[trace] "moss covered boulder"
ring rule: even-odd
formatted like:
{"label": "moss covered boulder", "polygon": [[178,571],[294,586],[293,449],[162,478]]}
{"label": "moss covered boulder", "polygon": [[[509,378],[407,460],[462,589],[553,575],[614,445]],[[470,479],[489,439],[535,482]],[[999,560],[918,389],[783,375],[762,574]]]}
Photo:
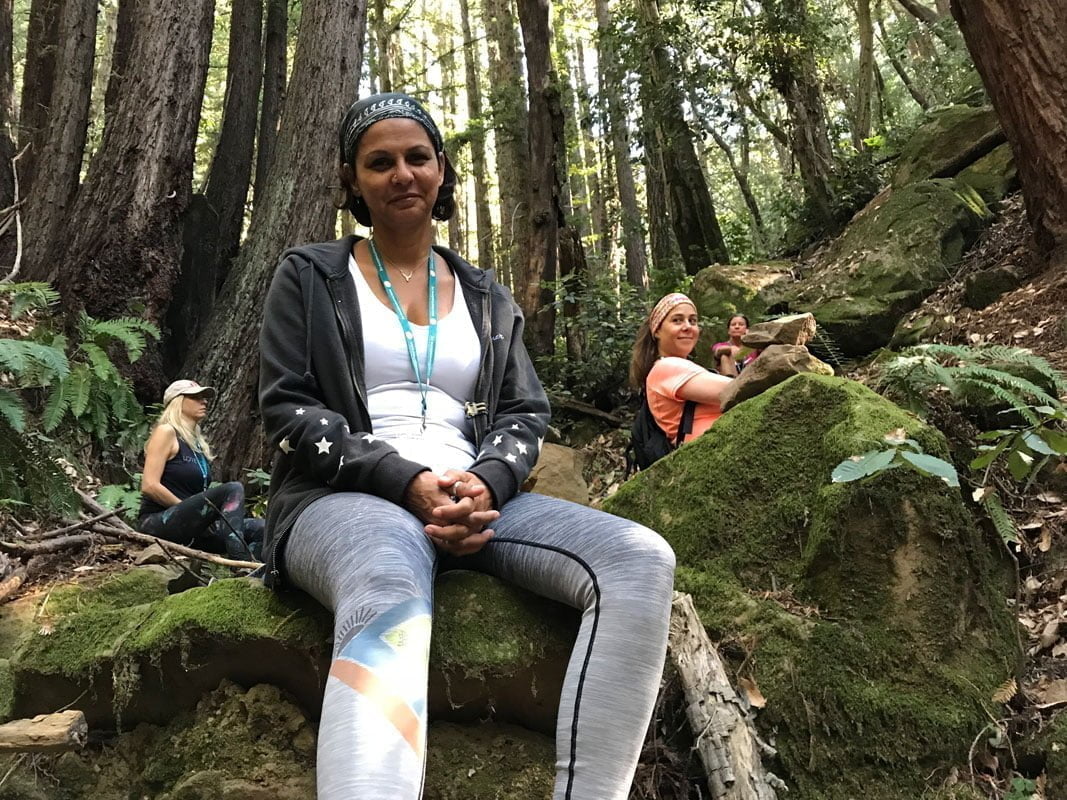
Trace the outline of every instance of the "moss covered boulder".
{"label": "moss covered boulder", "polygon": [[830,473],[844,459],[884,446],[884,435],[902,429],[929,454],[948,458],[947,444],[940,434],[858,383],[826,376],[799,375],[727,412],[707,433],[628,482],[604,506],[609,510],[657,529],[670,541],[678,557],[677,589],[693,593],[704,624],[769,699],[760,721],[767,735],[775,739],[781,763],[774,771],[786,779],[798,800],[912,800],[923,793],[926,778],[943,766],[965,762],[970,741],[988,720],[984,706],[996,688],[1012,674],[1016,657],[1013,621],[1006,606],[1004,572],[994,561],[994,551],[968,514],[959,491],[938,480],[897,468],[855,483],[831,484]]}
{"label": "moss covered boulder", "polygon": [[960,159],[985,137],[992,135],[1000,130],[999,120],[990,106],[974,107],[966,105],[953,105],[931,112],[928,120],[916,130],[902,150],[891,180],[892,185],[897,188],[933,177],[943,177],[955,174],[967,163],[960,164]]}
{"label": "moss covered boulder", "polygon": [[801,280],[788,284],[776,283],[762,290],[759,298],[774,313],[811,312],[846,356],[862,356],[888,343],[899,320],[953,274],[951,269],[974,240],[989,214],[968,186],[963,190],[953,179],[925,181],[879,195],[863,210]]}
{"label": "moss covered boulder", "polygon": [[696,304],[703,325],[710,326],[704,338],[710,361],[710,343],[725,339],[728,321],[734,314],[745,314],[754,323],[763,317],[766,309],[760,296],[761,291],[776,283],[789,280],[792,274],[792,264],[788,262],[767,262],[741,265],[716,265],[703,269],[695,276],[689,294]]}
{"label": "moss covered boulder", "polygon": [[956,177],[959,182],[967,185],[974,189],[986,203],[994,203],[1018,188],[1018,173],[1012,151],[1009,144],[1003,144],[962,170]]}

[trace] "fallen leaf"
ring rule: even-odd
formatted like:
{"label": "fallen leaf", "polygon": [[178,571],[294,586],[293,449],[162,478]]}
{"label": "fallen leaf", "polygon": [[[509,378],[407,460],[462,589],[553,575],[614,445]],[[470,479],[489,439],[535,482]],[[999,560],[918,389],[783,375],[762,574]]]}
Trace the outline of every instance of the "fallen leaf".
{"label": "fallen leaf", "polygon": [[750,705],[755,708],[764,708],[767,702],[753,679],[744,677],[740,677],[738,683],[745,692]]}
{"label": "fallen leaf", "polygon": [[1060,632],[1061,622],[1055,619],[1048,622],[1043,629],[1039,642],[1038,649],[1043,650],[1047,649],[1057,642],[1060,637]]}
{"label": "fallen leaf", "polygon": [[988,487],[983,486],[976,488],[972,494],[972,498],[975,503],[979,502],[992,490]]}
{"label": "fallen leaf", "polygon": [[1051,538],[1051,528],[1048,526],[1043,526],[1038,545],[1038,549],[1042,552],[1047,552],[1050,550],[1052,543]]}
{"label": "fallen leaf", "polygon": [[1063,504],[1064,502],[1063,498],[1056,494],[1043,492],[1036,495],[1038,500],[1047,504]]}
{"label": "fallen leaf", "polygon": [[1009,678],[993,693],[992,700],[997,703],[1007,703],[1017,694],[1018,688],[1017,684],[1014,678]]}
{"label": "fallen leaf", "polygon": [[1062,658],[1067,657],[1067,642],[1061,642],[1054,647],[1051,652],[1054,658]]}
{"label": "fallen leaf", "polygon": [[1037,708],[1042,709],[1067,704],[1067,679],[1057,679],[1040,688],[1037,692]]}

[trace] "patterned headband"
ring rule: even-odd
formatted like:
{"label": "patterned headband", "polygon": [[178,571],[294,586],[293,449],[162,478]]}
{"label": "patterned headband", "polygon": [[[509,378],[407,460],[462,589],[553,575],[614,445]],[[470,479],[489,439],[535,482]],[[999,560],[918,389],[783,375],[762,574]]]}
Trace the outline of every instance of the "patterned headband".
{"label": "patterned headband", "polygon": [[341,147],[343,162],[349,164],[354,161],[358,143],[363,134],[375,123],[385,119],[396,118],[412,119],[421,125],[427,132],[437,153],[443,152],[444,148],[443,138],[437,126],[429,115],[415,99],[400,93],[385,93],[371,96],[358,101],[350,107],[342,122],[341,133]]}
{"label": "patterned headband", "polygon": [[672,309],[679,305],[686,303],[695,306],[692,300],[684,294],[675,292],[666,295],[658,301],[649,316],[649,326],[651,333],[655,334]]}

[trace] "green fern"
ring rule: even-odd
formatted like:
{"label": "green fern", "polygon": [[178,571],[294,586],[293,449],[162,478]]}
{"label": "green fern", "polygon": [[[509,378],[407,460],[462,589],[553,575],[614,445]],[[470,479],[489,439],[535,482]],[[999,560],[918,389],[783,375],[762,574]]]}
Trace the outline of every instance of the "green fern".
{"label": "green fern", "polygon": [[25,429],[26,421],[26,411],[21,399],[15,392],[0,386],[0,419],[4,420],[16,431],[21,433]]}
{"label": "green fern", "polygon": [[981,504],[998,534],[1005,543],[1009,545],[1018,543],[1019,539],[1018,529],[1004,508],[999,495],[994,489],[984,493],[981,500]]}
{"label": "green fern", "polygon": [[0,284],[0,295],[6,295],[11,298],[10,315],[12,319],[18,319],[31,309],[44,309],[58,302],[60,296],[49,284],[42,282],[21,282],[23,283]]}
{"label": "green fern", "polygon": [[90,342],[98,348],[105,348],[113,344],[121,344],[126,350],[127,358],[131,363],[137,361],[143,354],[149,337],[158,340],[160,336],[158,328],[150,322],[134,318],[121,318],[110,320],[96,320],[82,313],[79,322],[79,336],[83,343]]}
{"label": "green fern", "polygon": [[49,345],[22,339],[0,339],[0,370],[14,374],[14,382],[21,388],[47,386],[64,378],[69,373],[69,363],[64,352]]}
{"label": "green fern", "polygon": [[67,476],[56,462],[57,453],[51,441],[31,433],[22,433],[9,424],[5,418],[0,417],[0,496],[35,509],[71,514],[78,506],[78,499]]}

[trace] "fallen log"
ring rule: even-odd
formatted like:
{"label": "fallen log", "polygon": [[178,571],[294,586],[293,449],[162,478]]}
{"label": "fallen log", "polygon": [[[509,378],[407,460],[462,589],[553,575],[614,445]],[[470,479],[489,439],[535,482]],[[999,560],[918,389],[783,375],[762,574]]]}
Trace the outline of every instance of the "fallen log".
{"label": "fallen log", "polygon": [[0,605],[8,599],[22,586],[25,581],[28,573],[24,567],[17,568],[0,583]]}
{"label": "fallen log", "polygon": [[0,725],[0,752],[60,753],[83,747],[88,733],[86,720],[82,711],[69,710],[51,714],[39,715],[29,719],[20,719]]}
{"label": "fallen log", "polygon": [[64,536],[40,541],[24,543],[0,541],[0,550],[22,557],[29,557],[57,552],[63,550],[84,546],[92,543],[96,538],[92,533]]}
{"label": "fallen log", "polygon": [[106,511],[91,518],[72,523],[60,528],[44,532],[33,534],[30,538],[35,541],[53,538],[70,532],[88,527],[95,523],[104,521],[118,514],[120,512],[117,510]]}
{"label": "fallen log", "polygon": [[733,689],[720,659],[699,618],[690,595],[675,592],[671,615],[668,652],[682,682],[687,705],[686,714],[696,739],[695,747],[705,768],[712,800],[777,800],[776,790],[786,790],[785,783],[762,766],[761,751],[774,751],[759,741],[748,705]]}

